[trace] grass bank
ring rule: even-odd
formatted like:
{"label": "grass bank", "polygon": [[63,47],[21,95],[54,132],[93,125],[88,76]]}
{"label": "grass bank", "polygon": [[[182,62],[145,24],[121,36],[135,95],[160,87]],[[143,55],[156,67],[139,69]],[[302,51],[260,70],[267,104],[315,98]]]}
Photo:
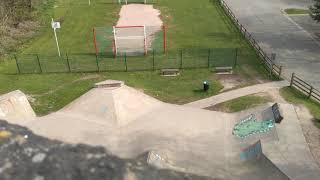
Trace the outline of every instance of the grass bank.
{"label": "grass bank", "polygon": [[[86,92],[93,87],[94,83],[108,79],[123,80],[128,85],[136,88],[162,101],[171,103],[182,104],[197,100],[217,94],[222,87],[220,83],[217,82],[215,75],[206,69],[201,69],[199,70],[185,70],[181,72],[181,75],[174,77],[166,77],[160,76],[158,71],[152,72],[131,72],[95,73],[57,74],[33,75],[25,75],[21,76],[15,75],[0,76],[0,84],[6,84],[6,86],[1,86],[0,90],[0,94],[12,91],[18,89],[27,94],[34,109],[38,115],[44,115],[58,110]],[[205,80],[209,81],[211,87],[209,91],[205,92],[202,91],[202,82]]]}
{"label": "grass bank", "polygon": [[287,14],[291,15],[290,14],[294,15],[295,14],[308,14],[311,12],[307,9],[301,9],[293,8],[289,8],[284,10]]}
{"label": "grass bank", "polygon": [[267,96],[249,95],[241,97],[235,99],[224,102],[211,107],[206,108],[206,109],[216,111],[226,112],[230,113],[237,112],[251,108],[264,104],[268,102],[271,102],[271,97]]}
{"label": "grass bank", "polygon": [[301,104],[305,106],[310,112],[314,117],[314,122],[317,127],[320,128],[320,104],[312,100],[307,98],[307,96],[298,91],[293,88],[287,87],[280,89],[281,96],[287,101],[293,104]]}

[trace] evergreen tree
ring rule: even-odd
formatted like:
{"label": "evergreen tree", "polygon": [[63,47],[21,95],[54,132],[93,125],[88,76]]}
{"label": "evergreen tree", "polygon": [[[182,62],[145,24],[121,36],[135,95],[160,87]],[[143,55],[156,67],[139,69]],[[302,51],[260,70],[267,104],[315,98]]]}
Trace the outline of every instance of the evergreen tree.
{"label": "evergreen tree", "polygon": [[311,7],[310,8],[311,13],[310,14],[313,19],[318,22],[320,22],[320,0],[313,0],[315,1],[313,6]]}

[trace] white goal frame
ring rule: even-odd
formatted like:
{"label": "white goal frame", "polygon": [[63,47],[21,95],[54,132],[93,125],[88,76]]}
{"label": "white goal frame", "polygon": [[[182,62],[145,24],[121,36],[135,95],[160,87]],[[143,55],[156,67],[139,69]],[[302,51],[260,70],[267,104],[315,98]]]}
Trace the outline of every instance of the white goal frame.
{"label": "white goal frame", "polygon": [[[125,1],[126,4],[128,4],[128,0],[122,0],[118,0],[119,4],[120,4],[124,1]],[[144,4],[147,4],[147,0],[144,0]]]}
{"label": "white goal frame", "polygon": [[[118,54],[118,40],[122,40],[129,39],[127,40],[138,39],[143,39],[144,45],[143,43],[144,49],[144,54],[147,55],[148,50],[147,43],[147,39],[146,26],[144,25],[142,26],[113,26],[113,33],[114,41],[113,46],[115,56],[119,55]],[[117,36],[117,29],[123,29],[123,28],[127,29],[132,28],[143,28],[143,36],[121,36]]]}

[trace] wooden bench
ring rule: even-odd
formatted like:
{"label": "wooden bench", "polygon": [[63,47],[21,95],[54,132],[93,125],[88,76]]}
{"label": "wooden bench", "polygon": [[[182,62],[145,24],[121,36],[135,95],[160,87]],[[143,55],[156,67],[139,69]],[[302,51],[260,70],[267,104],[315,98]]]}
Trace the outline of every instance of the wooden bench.
{"label": "wooden bench", "polygon": [[214,71],[218,74],[232,74],[233,72],[233,67],[229,66],[225,67],[215,67]]}
{"label": "wooden bench", "polygon": [[179,75],[179,69],[161,69],[161,75],[164,76],[175,76]]}

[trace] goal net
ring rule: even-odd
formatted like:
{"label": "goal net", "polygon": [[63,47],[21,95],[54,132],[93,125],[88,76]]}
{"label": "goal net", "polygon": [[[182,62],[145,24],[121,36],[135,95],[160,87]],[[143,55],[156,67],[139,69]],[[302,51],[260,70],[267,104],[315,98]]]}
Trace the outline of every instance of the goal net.
{"label": "goal net", "polygon": [[124,54],[128,55],[132,55],[147,54],[147,42],[146,27],[144,26],[115,26],[113,27],[114,39],[114,48],[115,55],[124,55]]}
{"label": "goal net", "polygon": [[114,26],[111,28],[106,28],[102,27],[94,28],[94,43],[96,54],[108,54],[112,53],[114,57],[115,56],[121,56],[125,55],[132,56],[144,55],[148,54],[148,51],[154,51],[158,53],[164,53],[166,50],[166,30],[165,26]]}

